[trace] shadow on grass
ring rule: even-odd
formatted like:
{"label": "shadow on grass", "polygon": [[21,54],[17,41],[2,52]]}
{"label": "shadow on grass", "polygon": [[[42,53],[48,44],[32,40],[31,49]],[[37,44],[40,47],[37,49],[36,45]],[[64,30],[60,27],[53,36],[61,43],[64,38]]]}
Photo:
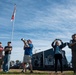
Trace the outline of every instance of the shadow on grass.
{"label": "shadow on grass", "polygon": [[34,75],[38,74],[43,75],[48,75],[48,73],[44,73],[36,72],[32,73],[28,72],[24,73],[18,72],[0,72],[0,74],[30,74]]}
{"label": "shadow on grass", "polygon": [[36,72],[32,73],[28,72],[24,73],[18,72],[6,72],[8,73],[4,72],[0,72],[0,75],[11,75],[9,74],[14,75],[76,75],[76,74],[72,73],[74,72],[69,72],[59,73],[49,72],[51,73],[47,72]]}

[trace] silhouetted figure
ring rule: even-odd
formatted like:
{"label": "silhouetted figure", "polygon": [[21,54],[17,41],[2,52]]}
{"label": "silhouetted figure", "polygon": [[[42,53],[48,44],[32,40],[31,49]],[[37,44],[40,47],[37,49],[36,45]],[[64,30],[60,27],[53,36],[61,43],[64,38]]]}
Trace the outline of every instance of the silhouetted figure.
{"label": "silhouetted figure", "polygon": [[72,36],[72,40],[70,40],[69,47],[70,49],[71,47],[72,55],[72,64],[74,72],[75,74],[76,72],[76,34],[75,34],[73,35]]}

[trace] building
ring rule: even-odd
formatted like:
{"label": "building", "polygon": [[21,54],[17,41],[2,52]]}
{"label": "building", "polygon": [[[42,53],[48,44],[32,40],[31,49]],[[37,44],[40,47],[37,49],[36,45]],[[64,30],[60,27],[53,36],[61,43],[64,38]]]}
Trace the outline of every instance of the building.
{"label": "building", "polygon": [[[33,55],[32,60],[32,64],[34,69],[46,69],[47,66],[47,69],[53,69],[54,67],[55,62],[54,57],[54,52],[53,48],[47,50],[34,54]],[[62,52],[63,60],[62,58],[63,64],[63,65],[65,68],[69,65],[68,64],[65,54],[65,51],[63,49]],[[60,64],[58,62],[58,67],[60,67]]]}

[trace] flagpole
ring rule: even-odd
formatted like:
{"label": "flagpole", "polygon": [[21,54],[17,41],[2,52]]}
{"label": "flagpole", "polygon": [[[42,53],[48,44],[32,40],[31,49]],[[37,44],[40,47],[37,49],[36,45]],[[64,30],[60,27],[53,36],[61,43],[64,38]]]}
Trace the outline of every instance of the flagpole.
{"label": "flagpole", "polygon": [[14,32],[14,19],[12,22],[12,30],[11,37],[11,41],[12,43]]}
{"label": "flagpole", "polygon": [[14,24],[15,20],[16,8],[16,3],[14,6],[14,10],[11,18],[12,24],[12,30],[11,37],[11,41],[12,43],[14,32]]}

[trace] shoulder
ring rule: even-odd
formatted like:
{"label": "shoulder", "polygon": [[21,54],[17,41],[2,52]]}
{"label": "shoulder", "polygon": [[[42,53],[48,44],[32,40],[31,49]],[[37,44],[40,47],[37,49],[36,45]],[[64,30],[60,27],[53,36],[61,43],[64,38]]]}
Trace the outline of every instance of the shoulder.
{"label": "shoulder", "polygon": [[12,46],[7,47],[10,48],[12,48]]}
{"label": "shoulder", "polygon": [[32,45],[34,44],[30,44],[28,45]]}
{"label": "shoulder", "polygon": [[8,46],[5,46],[6,49]]}
{"label": "shoulder", "polygon": [[29,44],[30,47],[33,47],[33,44]]}
{"label": "shoulder", "polygon": [[3,48],[1,45],[0,48]]}
{"label": "shoulder", "polygon": [[5,46],[5,48],[12,48],[12,46]]}

